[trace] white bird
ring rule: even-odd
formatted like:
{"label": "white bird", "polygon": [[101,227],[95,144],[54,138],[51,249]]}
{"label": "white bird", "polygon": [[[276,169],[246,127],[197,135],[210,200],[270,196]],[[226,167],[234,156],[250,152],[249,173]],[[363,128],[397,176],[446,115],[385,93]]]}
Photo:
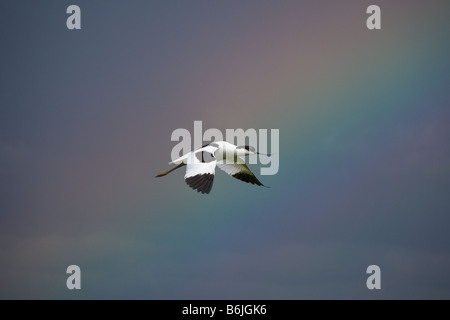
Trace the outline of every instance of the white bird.
{"label": "white bird", "polygon": [[199,192],[208,194],[212,189],[216,165],[222,170],[233,177],[242,181],[260,186],[264,186],[256,177],[246,164],[244,156],[259,154],[255,149],[249,146],[236,146],[230,143],[223,141],[219,141],[208,144],[197,150],[190,152],[175,160],[168,164],[178,165],[170,170],[159,173],[156,177],[164,176],[177,169],[186,165],[186,173],[184,178],[186,183],[193,189]]}

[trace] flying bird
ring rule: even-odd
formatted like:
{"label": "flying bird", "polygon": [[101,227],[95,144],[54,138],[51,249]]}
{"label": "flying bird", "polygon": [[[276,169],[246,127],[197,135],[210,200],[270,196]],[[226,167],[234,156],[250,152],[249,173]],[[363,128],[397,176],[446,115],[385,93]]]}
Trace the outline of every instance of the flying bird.
{"label": "flying bird", "polygon": [[231,176],[244,182],[266,187],[261,183],[245,163],[244,157],[250,155],[259,154],[253,147],[247,146],[237,146],[225,141],[215,141],[196,150],[188,153],[177,159],[169,163],[177,166],[169,170],[160,173],[155,177],[162,177],[179,168],[187,165],[186,173],[184,178],[189,187],[199,192],[209,194],[212,189],[216,166]]}

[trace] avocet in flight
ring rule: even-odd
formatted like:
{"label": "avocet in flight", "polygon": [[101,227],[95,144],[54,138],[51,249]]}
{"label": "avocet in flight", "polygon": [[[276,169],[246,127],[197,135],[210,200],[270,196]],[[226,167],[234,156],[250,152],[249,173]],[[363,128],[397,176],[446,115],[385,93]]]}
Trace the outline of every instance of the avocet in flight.
{"label": "avocet in flight", "polygon": [[216,141],[206,145],[201,148],[188,153],[168,164],[178,165],[170,170],[159,173],[156,177],[162,177],[181,167],[186,166],[185,182],[193,189],[199,192],[208,194],[212,189],[216,165],[222,170],[233,177],[242,181],[260,186],[264,186],[256,177],[246,164],[244,157],[250,155],[259,154],[255,149],[249,146],[236,146],[230,143],[223,141]]}

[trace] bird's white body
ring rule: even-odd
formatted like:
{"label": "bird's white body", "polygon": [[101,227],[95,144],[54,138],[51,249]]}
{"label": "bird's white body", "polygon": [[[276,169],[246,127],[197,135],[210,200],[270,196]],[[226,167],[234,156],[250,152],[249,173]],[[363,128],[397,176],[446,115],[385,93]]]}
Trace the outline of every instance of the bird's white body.
{"label": "bird's white body", "polygon": [[242,158],[237,160],[236,157],[241,157],[253,154],[255,153],[244,148],[238,148],[237,146],[225,141],[217,141],[219,142],[214,142],[208,145],[204,146],[196,151],[190,152],[175,160],[168,163],[174,165],[178,165],[182,163],[187,164],[189,160],[193,154],[199,152],[200,150],[212,153],[218,162],[222,161],[223,162],[232,163],[237,162],[241,162]]}
{"label": "bird's white body", "polygon": [[218,141],[206,145],[201,148],[186,154],[177,159],[173,160],[168,164],[177,165],[174,169],[160,173],[157,177],[163,176],[180,167],[185,165],[187,166],[185,178],[186,183],[193,189],[203,193],[209,193],[212,187],[215,171],[215,167],[217,166],[228,174],[235,178],[245,182],[263,186],[263,185],[251,171],[245,163],[244,157],[248,155],[256,154],[255,150],[251,147],[247,146],[241,146],[239,147],[225,141]]}

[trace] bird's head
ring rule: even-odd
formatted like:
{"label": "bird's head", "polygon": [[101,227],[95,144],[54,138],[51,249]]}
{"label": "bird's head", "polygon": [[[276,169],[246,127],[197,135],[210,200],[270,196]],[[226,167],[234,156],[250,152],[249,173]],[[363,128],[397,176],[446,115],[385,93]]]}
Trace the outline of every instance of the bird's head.
{"label": "bird's head", "polygon": [[243,146],[239,146],[236,148],[237,154],[237,155],[244,156],[257,154],[256,149],[252,147],[247,145]]}
{"label": "bird's head", "polygon": [[236,147],[236,151],[238,156],[242,156],[255,155],[255,154],[260,155],[271,156],[271,154],[266,154],[258,152],[253,147],[246,145],[244,146],[242,146]]}

